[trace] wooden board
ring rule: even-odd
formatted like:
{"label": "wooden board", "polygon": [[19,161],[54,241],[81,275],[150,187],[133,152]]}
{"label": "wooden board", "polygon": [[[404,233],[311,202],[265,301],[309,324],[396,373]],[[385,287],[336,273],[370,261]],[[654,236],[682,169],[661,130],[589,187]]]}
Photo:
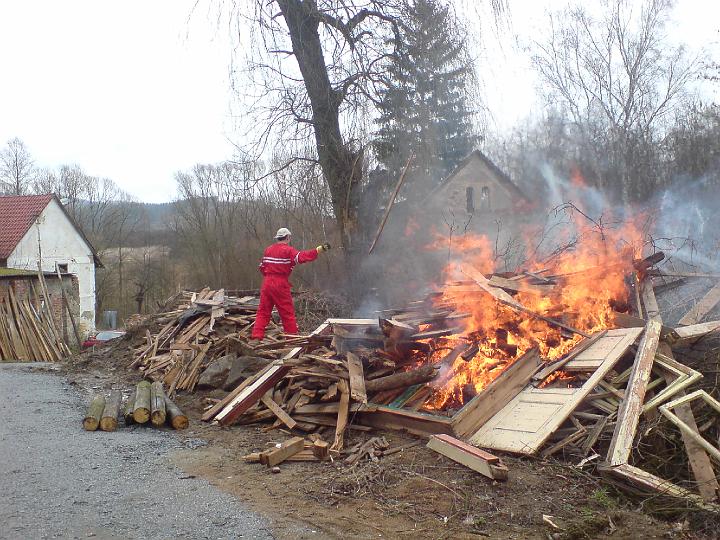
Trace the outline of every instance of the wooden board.
{"label": "wooden board", "polygon": [[696,324],[700,322],[704,316],[708,314],[720,301],[720,283],[718,283],[686,314],[681,318],[678,324],[682,326]]}
{"label": "wooden board", "polygon": [[507,480],[508,470],[498,457],[466,444],[459,440],[447,435],[432,435],[427,444],[427,448],[435,451],[493,480]]}
{"label": "wooden board", "polygon": [[564,366],[563,370],[571,372],[582,372],[593,371],[599,368],[614,348],[618,346],[626,337],[627,328],[621,328],[608,330],[604,336],[579,354]]}
{"label": "wooden board", "polygon": [[421,436],[428,436],[434,434],[452,434],[452,422],[450,418],[402,409],[395,409],[385,406],[372,404],[371,409],[359,411],[355,417],[355,421],[364,425],[382,429],[391,429],[398,430]]}
{"label": "wooden board", "polygon": [[464,438],[475,432],[496,413],[500,410],[524,388],[528,383],[540,364],[540,357],[536,350],[532,350],[521,357],[464,406],[460,411],[453,416],[452,421],[453,430],[458,437]]}
{"label": "wooden board", "polygon": [[285,376],[292,367],[284,365],[279,360],[266,367],[252,383],[247,386],[224,408],[216,415],[214,421],[226,426],[231,424],[241,415],[261,399],[265,392],[271,388]]}
{"label": "wooden board", "polygon": [[351,352],[347,352],[346,354],[350,386],[350,396],[353,401],[363,403],[367,403],[367,397],[366,393],[363,366],[362,362],[358,356]]}
{"label": "wooden board", "polygon": [[259,457],[261,463],[269,467],[276,466],[295,454],[303,450],[304,446],[304,437],[294,437],[286,441],[285,441],[276,447],[261,453]]}
{"label": "wooden board", "polygon": [[[586,396],[596,387],[599,382],[613,367],[637,338],[643,329],[630,328],[613,331],[614,335],[604,337],[596,343],[606,355],[601,365],[580,388],[535,388],[531,385],[526,386],[517,396],[470,437],[470,442],[476,446],[530,455],[536,453],[544,443],[559,427]],[[619,332],[623,333],[622,340],[615,339]],[[607,338],[612,346],[601,343]]]}
{"label": "wooden board", "polygon": [[720,321],[712,321],[709,322],[683,326],[675,328],[675,333],[677,337],[673,342],[673,346],[684,346],[692,344],[708,334],[714,332],[720,331]]}
{"label": "wooden board", "polygon": [[634,361],[633,367],[623,401],[620,407],[613,436],[607,456],[608,463],[613,466],[627,463],[630,455],[645,396],[660,338],[661,324],[658,320],[650,320],[646,327]]}

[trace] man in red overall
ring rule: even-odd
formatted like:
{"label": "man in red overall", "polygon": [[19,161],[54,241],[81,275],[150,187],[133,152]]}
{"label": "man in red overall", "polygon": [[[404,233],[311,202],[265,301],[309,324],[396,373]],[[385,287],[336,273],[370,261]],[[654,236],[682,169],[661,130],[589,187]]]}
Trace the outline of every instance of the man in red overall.
{"label": "man in red overall", "polygon": [[298,330],[290,286],[288,279],[295,265],[314,261],[320,253],[330,249],[330,245],[326,243],[311,250],[300,251],[289,245],[291,234],[287,228],[280,228],[277,232],[275,238],[277,242],[266,248],[259,269],[264,277],[261,289],[259,306],[251,337],[255,340],[260,340],[264,338],[265,330],[270,320],[273,307],[277,307],[286,334],[297,334]]}

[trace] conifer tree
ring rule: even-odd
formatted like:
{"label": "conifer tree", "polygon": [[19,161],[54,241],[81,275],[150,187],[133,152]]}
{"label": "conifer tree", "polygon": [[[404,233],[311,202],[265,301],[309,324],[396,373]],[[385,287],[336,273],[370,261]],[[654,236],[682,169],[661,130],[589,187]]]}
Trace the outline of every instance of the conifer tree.
{"label": "conifer tree", "polygon": [[468,87],[475,80],[471,61],[466,49],[466,33],[449,8],[439,0],[407,0],[403,19],[403,42],[397,53],[393,55],[387,71],[387,88],[382,94],[375,145],[378,159],[392,177],[397,177],[412,152],[415,156],[411,170],[416,183],[413,192],[420,195],[438,183],[472,150],[476,140],[473,127],[473,115],[468,106]]}

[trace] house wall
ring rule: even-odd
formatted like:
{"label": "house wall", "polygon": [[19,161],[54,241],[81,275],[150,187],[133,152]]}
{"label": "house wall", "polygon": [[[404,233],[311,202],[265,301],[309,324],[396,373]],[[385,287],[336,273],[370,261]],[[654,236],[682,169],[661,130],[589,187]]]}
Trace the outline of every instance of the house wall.
{"label": "house wall", "polygon": [[95,266],[92,251],[67,217],[56,200],[52,200],[38,218],[8,258],[7,265],[10,268],[24,269],[37,271],[37,261],[41,260],[43,272],[55,272],[57,264],[66,264],[68,272],[77,276],[79,294],[80,316],[78,322],[80,334],[84,338],[95,329]]}
{"label": "house wall", "polygon": [[[479,217],[492,213],[510,210],[515,206],[515,198],[497,178],[495,174],[482,159],[473,155],[469,162],[431,196],[432,204],[457,213],[470,214],[467,210],[467,187],[473,188],[474,216]],[[483,188],[487,188],[487,198],[483,199]]]}

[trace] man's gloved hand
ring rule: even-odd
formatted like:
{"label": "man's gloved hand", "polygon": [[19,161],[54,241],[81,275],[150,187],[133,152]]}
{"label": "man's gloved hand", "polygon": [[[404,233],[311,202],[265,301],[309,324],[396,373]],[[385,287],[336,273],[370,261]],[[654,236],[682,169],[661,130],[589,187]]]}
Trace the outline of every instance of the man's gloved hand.
{"label": "man's gloved hand", "polygon": [[331,245],[327,242],[317,247],[316,249],[318,253],[326,252],[330,250],[331,249]]}

